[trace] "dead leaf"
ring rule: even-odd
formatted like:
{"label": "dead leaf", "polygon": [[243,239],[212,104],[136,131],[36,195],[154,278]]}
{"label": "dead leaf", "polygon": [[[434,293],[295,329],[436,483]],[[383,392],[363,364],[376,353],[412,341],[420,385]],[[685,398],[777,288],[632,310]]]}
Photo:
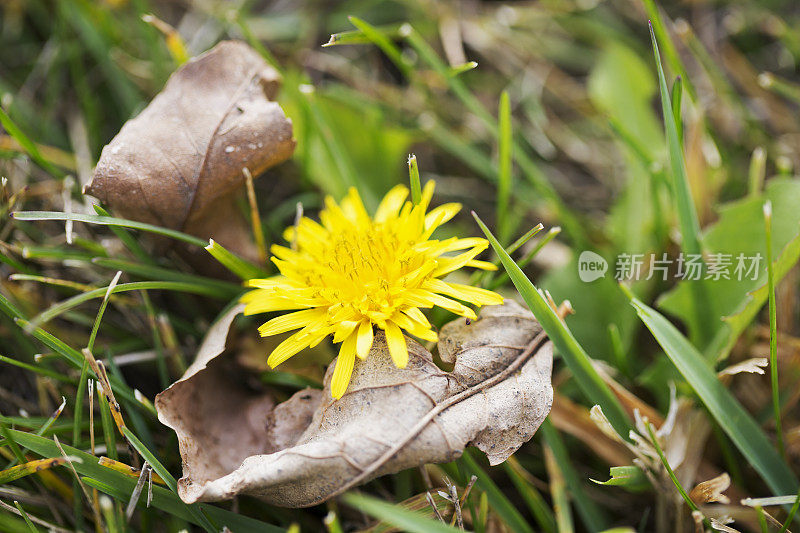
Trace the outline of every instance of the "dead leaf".
{"label": "dead leaf", "polygon": [[291,157],[295,146],[291,123],[274,99],[280,84],[279,74],[245,43],[225,40],[209,51],[187,62],[172,75],[164,88],[139,115],[125,123],[121,130],[103,150],[92,179],[84,191],[108,205],[120,216],[187,232],[205,239],[212,237],[223,245],[249,256],[241,235],[248,235],[246,222],[233,205],[234,194],[245,184],[242,170],[245,166],[256,176]]}
{"label": "dead leaf", "polygon": [[[460,456],[467,444],[483,450],[493,465],[504,461],[534,434],[551,409],[553,394],[551,383],[552,346],[531,313],[509,299],[505,305],[484,307],[478,320],[470,324],[460,318],[441,329],[439,348],[443,358],[454,363],[453,372],[445,372],[434,364],[430,352],[409,339],[409,362],[405,370],[394,367],[382,333],[377,334],[370,355],[363,361],[357,361],[347,393],[340,400],[332,401],[329,388],[335,360],[327,370],[324,391],[302,390],[264,416],[258,423],[244,412],[253,413],[251,402],[238,406],[230,398],[235,392],[226,385],[221,387],[215,382],[220,375],[211,371],[221,363],[209,359],[212,350],[201,349],[198,361],[183,379],[156,397],[159,419],[178,433],[185,474],[179,482],[179,494],[185,502],[224,500],[243,493],[260,497],[272,504],[291,507],[313,506],[372,478],[427,463],[448,462]],[[217,324],[209,334],[220,340],[224,324]],[[247,458],[232,467],[232,456]],[[224,453],[225,461],[214,459]]]}
{"label": "dead leaf", "polygon": [[699,483],[693,488],[689,494],[690,499],[699,505],[710,502],[716,502],[726,504],[730,503],[730,500],[723,492],[729,488],[731,483],[730,477],[727,473],[723,473],[712,479]]}
{"label": "dead leaf", "polygon": [[[237,305],[224,314],[209,330],[192,365],[187,370],[183,377],[156,397],[156,406],[160,421],[169,427],[176,428],[180,450],[182,457],[193,457],[193,461],[184,463],[184,475],[224,475],[237,467],[249,455],[268,452],[266,418],[273,410],[275,403],[271,396],[261,393],[252,393],[240,384],[236,376],[232,376],[224,358],[216,359],[224,351],[230,327],[235,317],[243,311],[243,305]],[[175,406],[180,408],[171,409],[164,406]]]}
{"label": "dead leaf", "polygon": [[725,376],[733,376],[742,373],[750,373],[764,375],[765,371],[764,368],[768,367],[768,359],[764,357],[759,357],[757,358],[751,358],[736,364],[729,366],[718,372],[718,376],[721,380]]}

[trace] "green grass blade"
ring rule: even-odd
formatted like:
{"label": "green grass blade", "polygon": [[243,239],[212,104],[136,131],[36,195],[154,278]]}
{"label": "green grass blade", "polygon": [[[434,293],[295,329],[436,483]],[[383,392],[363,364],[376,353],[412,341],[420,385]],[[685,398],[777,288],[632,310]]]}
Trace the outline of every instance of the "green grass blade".
{"label": "green grass blade", "polygon": [[683,126],[681,114],[681,109],[683,90],[682,78],[678,76],[673,84],[670,95],[673,118],[675,122],[678,135],[678,139],[681,146],[683,146]]}
{"label": "green grass blade", "polygon": [[518,533],[523,532],[533,532],[533,530],[514,505],[481,467],[467,450],[459,460],[468,473],[477,477],[476,483],[486,494],[489,500],[490,505],[496,514],[500,516],[510,529]]}
{"label": "green grass blade", "polygon": [[0,255],[0,262],[5,264],[15,271],[20,272],[27,273],[31,273],[34,271],[25,265],[7,255],[4,253]]}
{"label": "green grass blade", "polygon": [[105,394],[99,390],[100,385],[98,381],[95,386],[97,393],[99,408],[101,416],[101,423],[104,441],[107,449],[106,453],[110,459],[117,460],[118,458],[115,430],[115,423],[112,417],[109,402]]}
{"label": "green grass blade", "polygon": [[[510,255],[512,254],[525,244],[543,229],[543,225],[539,223],[514,241],[512,244],[505,248],[505,251]],[[477,271],[472,274],[469,285],[476,285],[480,279],[480,285],[485,287],[491,284],[494,278],[495,271]],[[500,259],[492,260],[492,264],[499,268],[500,265]]]}
{"label": "green grass blade", "polygon": [[[517,264],[520,269],[528,265],[539,252],[551,241],[560,234],[561,228],[557,226],[556,227],[550,228],[546,234],[535,244]],[[496,276],[498,277],[491,283],[487,285],[490,290],[494,290],[503,285],[508,280],[508,274],[504,272]]]}
{"label": "green grass blade", "polygon": [[680,141],[677,127],[661,61],[657,42],[651,25],[650,30],[658,74],[661,97],[661,101],[667,139],[670,163],[672,170],[674,194],[682,237],[682,244],[685,252],[698,255],[702,250],[699,238],[700,228],[689,185],[682,147]]}
{"label": "green grass blade", "polygon": [[545,440],[552,452],[565,480],[568,489],[572,497],[573,505],[588,531],[599,531],[607,527],[608,520],[600,508],[585,493],[582,479],[575,470],[570,459],[568,450],[557,430],[550,421],[546,420],[540,429]]}
{"label": "green grass blade", "polygon": [[65,280],[36,275],[26,274],[12,274],[9,278],[9,280],[16,281],[31,281],[44,284],[66,288],[80,292],[90,290],[93,288],[87,285],[75,282],[69,280]]}
{"label": "green grass blade", "polygon": [[73,437],[72,442],[73,446],[79,446],[82,427],[84,404],[84,395],[86,394],[89,368],[88,364],[88,360],[85,359],[82,366],[75,398],[75,404],[73,412]]}
{"label": "green grass blade", "polygon": [[609,341],[612,348],[613,359],[616,367],[623,375],[629,375],[629,362],[622,340],[619,329],[619,327],[613,323],[608,326]]}
{"label": "green grass blade", "polygon": [[14,504],[18,510],[25,521],[29,529],[33,533],[39,533],[39,529],[35,526],[21,505],[18,501],[14,501]]}
{"label": "green grass blade", "polygon": [[169,370],[166,363],[163,344],[161,337],[160,329],[157,323],[156,311],[147,292],[142,292],[142,298],[147,315],[149,325],[152,331],[153,344],[156,354],[156,369],[162,389],[166,389],[170,383]]}
{"label": "green grass blade", "polygon": [[476,96],[470,92],[466,85],[458,77],[449,76],[449,67],[411,24],[405,23],[400,28],[400,34],[405,37],[409,44],[419,55],[421,59],[446,80],[450,89],[456,96],[468,109],[482,120],[493,132],[497,135],[497,126],[491,114]]}
{"label": "green grass blade", "polygon": [[[144,250],[132,234],[124,228],[117,226],[110,226],[111,231],[112,231],[136,258],[145,263],[152,264],[153,260]],[[104,208],[97,204],[91,204],[96,213],[100,216],[110,217],[110,214]]]}
{"label": "green grass blade", "polygon": [[[196,505],[186,505],[173,493],[161,487],[153,486],[153,506],[199,524],[193,513],[189,508],[200,507],[217,523],[227,525],[237,533],[278,532],[282,529],[208,504]],[[78,473],[102,484],[108,491],[100,489],[122,501],[127,501],[136,483],[135,479],[100,465],[97,457],[62,443],[65,453],[69,456],[80,459],[72,462]],[[52,440],[29,433],[16,430],[9,430],[16,442],[42,457],[61,457],[61,452]]]}
{"label": "green grass blade", "polygon": [[[299,97],[319,139],[336,171],[335,173],[341,179],[333,180],[335,174],[331,174],[331,181],[328,192],[337,197],[343,197],[351,187],[357,187],[360,182],[358,173],[350,153],[347,150],[340,137],[336,132],[328,115],[318,101],[314,87],[310,85],[300,86]],[[373,190],[363,187],[358,190],[367,208],[372,209],[377,206],[377,199]]]}
{"label": "green grass blade", "polygon": [[335,511],[331,511],[324,517],[323,521],[329,533],[344,533],[340,520]]}
{"label": "green grass blade", "polygon": [[8,511],[10,515],[0,513],[0,531],[11,533],[30,533],[30,530],[25,523],[25,522],[16,518],[16,514],[12,512],[9,508],[4,507],[0,507],[3,511]]}
{"label": "green grass blade", "polygon": [[[682,145],[662,65],[658,43],[651,23],[650,30],[652,43],[658,74],[662,108],[666,133],[672,179],[672,192],[678,215],[678,219],[682,240],[682,251],[688,255],[702,255],[702,249],[700,241],[700,227],[689,184]],[[693,283],[689,281],[693,290],[693,303],[695,320],[700,326],[696,329],[704,336],[697,340],[704,345],[710,339],[706,338],[713,329],[709,322],[711,315],[708,308],[707,301],[702,292],[703,287],[702,283]]]}
{"label": "green grass blade", "polygon": [[[37,435],[41,436],[48,432],[53,425],[60,416],[63,410],[66,405],[66,399],[62,396],[62,402],[60,405],[46,421],[35,431]],[[17,464],[17,460],[13,459],[5,468],[11,468]],[[4,483],[0,482],[0,486]]]}
{"label": "green grass blade", "polygon": [[525,502],[529,510],[537,522],[541,530],[546,533],[552,533],[556,531],[556,521],[552,511],[540,493],[533,484],[525,478],[531,476],[519,463],[513,456],[503,463],[506,472],[517,490]]}
{"label": "green grass blade", "polygon": [[177,493],[177,480],[171,474],[133,433],[127,427],[120,428],[125,436],[140,455],[152,466],[154,471],[160,476],[170,490]]}
{"label": "green grass blade", "polygon": [[39,366],[22,362],[15,359],[0,355],[0,362],[4,362],[41,375],[60,382],[74,384],[75,380],[59,372]]}
{"label": "green grass blade", "polygon": [[25,463],[26,460],[22,451],[19,445],[12,434],[12,430],[8,428],[6,421],[0,418],[0,436],[4,437],[15,459],[19,463]]}
{"label": "green grass blade", "polygon": [[450,67],[449,72],[450,76],[457,76],[463,73],[477,68],[478,63],[474,61],[469,61],[460,65]]}
{"label": "green grass blade", "polygon": [[62,397],[62,402],[59,407],[55,410],[47,420],[37,431],[37,435],[44,435],[53,425],[60,416],[66,404],[66,399]]}
{"label": "green grass blade", "polygon": [[627,415],[617,399],[593,367],[591,360],[566,325],[549,305],[540,291],[532,283],[508,254],[481,220],[473,213],[476,220],[497,254],[510,278],[528,306],[543,328],[572,373],[579,387],[589,400],[600,405],[617,432],[622,435],[627,435],[631,426]]}
{"label": "green grass blade", "polygon": [[765,176],[766,164],[766,152],[763,147],[758,146],[752,152],[748,174],[748,197],[756,197],[761,193],[763,186]]}
{"label": "green grass blade", "polygon": [[575,533],[574,522],[569,502],[569,497],[564,477],[559,464],[556,460],[550,448],[546,446],[543,450],[544,456],[545,467],[548,474],[548,483],[556,521],[556,527],[559,533]]}
{"label": "green grass blade", "polygon": [[[223,299],[228,299],[229,295],[222,293],[218,289],[191,282],[165,281],[144,281],[119,284],[111,289],[111,294],[139,290],[166,290],[190,293]],[[100,287],[77,295],[55,304],[31,320],[31,324],[36,327],[53,319],[86,301],[96,298],[103,298],[108,290],[108,287]]]}
{"label": "green grass blade", "polygon": [[[225,525],[232,531],[239,533],[282,533],[284,529],[238,514],[214,506],[202,505],[202,508],[214,522]],[[200,525],[194,515],[187,510],[187,506],[175,495],[167,489],[156,485],[152,487],[153,495],[152,506],[178,518]],[[128,502],[135,483],[130,482],[130,488],[108,483],[91,477],[83,477],[82,482],[122,502]],[[141,498],[137,506],[142,509],[145,505],[145,499]]]}
{"label": "green grass blade", "polygon": [[502,91],[500,101],[498,115],[498,127],[499,131],[498,148],[498,177],[497,200],[497,230],[500,241],[506,243],[511,231],[510,211],[509,204],[511,199],[512,181],[512,133],[510,99],[507,91]]}
{"label": "green grass blade", "polygon": [[[749,326],[768,299],[768,283],[765,283],[756,289],[748,293],[748,298],[744,304],[735,314],[723,318],[728,327],[720,328],[711,343],[705,348],[704,353],[708,361],[716,361],[726,358],[736,341],[745,329]],[[783,249],[780,256],[774,263],[774,274],[776,282],[780,282],[790,271],[800,259],[800,234],[792,239]]]}
{"label": "green grass blade", "polygon": [[[162,479],[172,492],[177,493],[177,481],[155,456],[133,433],[130,429],[122,426],[121,430],[130,443],[136,450]],[[213,532],[218,530],[197,507],[190,507],[192,513],[206,529],[208,531]]]}
{"label": "green grass blade", "polygon": [[99,506],[104,520],[107,533],[120,533],[120,520],[116,512],[116,509],[112,500],[106,496],[101,496],[99,499]]}
{"label": "green grass blade", "polygon": [[777,310],[775,288],[775,280],[772,245],[772,204],[768,199],[763,208],[765,225],[767,273],[768,277],[768,298],[770,339],[769,360],[773,412],[775,424],[777,447],[782,457],[786,458],[782,429],[777,360]]}
{"label": "green grass blade", "polygon": [[592,479],[591,481],[599,485],[608,486],[620,486],[631,492],[639,492],[652,489],[652,485],[644,473],[638,466],[615,466],[610,467],[609,472],[610,479],[606,481],[600,481]]}
{"label": "green grass blade", "polygon": [[[651,443],[655,449],[660,460],[671,481],[692,512],[699,512],[699,508],[689,496],[677,478],[659,443],[652,425],[649,421],[645,420],[645,424]],[[709,528],[710,524],[704,516],[703,521],[706,527]]]}
{"label": "green grass blade", "polygon": [[415,154],[410,154],[408,158],[408,166],[412,201],[414,205],[418,204],[421,198],[421,186],[419,170],[417,160]]}
{"label": "green grass blade", "polygon": [[355,493],[347,493],[341,497],[344,502],[358,510],[396,527],[403,531],[414,533],[456,533],[462,531],[438,521],[430,519],[419,514],[373,497]]}
{"label": "green grass blade", "polygon": [[241,279],[245,280],[256,278],[262,278],[267,276],[267,272],[233,254],[218,243],[211,239],[205,249],[211,255],[221,264]]}
{"label": "green grass blade", "polygon": [[63,262],[68,260],[88,262],[95,257],[94,254],[57,247],[25,246],[22,251],[23,257],[28,260],[39,259],[50,259]]}
{"label": "green grass blade", "polygon": [[[15,317],[15,322],[18,326],[31,334],[38,340],[60,355],[74,367],[78,369],[82,368],[84,359],[83,355],[79,352],[70,347],[62,341],[41,328],[32,326],[31,323],[23,318]],[[116,393],[141,409],[154,416],[156,415],[154,407],[148,402],[143,402],[138,400],[133,390],[114,376],[108,376],[113,386]],[[94,372],[90,370],[90,377],[97,378]],[[0,303],[2,303],[2,295],[0,295]]]}
{"label": "green grass blade", "polygon": [[108,286],[95,319],[87,344],[87,348],[90,352],[94,349],[94,345],[101,321],[104,314],[111,294],[114,288],[117,284],[122,271],[117,271],[116,275]]}
{"label": "green grass blade", "polygon": [[37,221],[46,220],[63,221],[70,220],[93,224],[123,227],[145,231],[161,235],[201,247],[206,247],[209,242],[182,232],[145,223],[120,218],[94,215],[58,212],[36,211],[18,211],[11,214],[13,219],[27,221]]}
{"label": "green grass blade", "polygon": [[368,41],[374,44],[384,52],[401,71],[406,78],[409,78],[413,73],[411,66],[397,46],[390,40],[384,32],[359,18],[354,16],[349,16],[348,19],[361,33]]}
{"label": "green grass blade", "polygon": [[65,175],[51,163],[43,157],[35,144],[12,120],[2,107],[0,107],[0,123],[12,138],[16,140],[19,144],[31,158],[35,162],[46,171],[53,176],[61,178]]}
{"label": "green grass blade", "polygon": [[105,268],[122,271],[139,277],[148,278],[148,281],[186,281],[207,286],[213,289],[228,293],[230,298],[237,296],[244,290],[241,285],[234,283],[206,277],[194,275],[172,269],[166,268],[119,259],[109,258],[93,258],[92,264]]}
{"label": "green grass blade", "polygon": [[665,318],[659,313],[629,294],[632,304],[640,318],[652,333],[667,355],[699,397],[719,425],[768,485],[775,494],[794,493],[798,488],[798,481],[788,465],[784,462],[762,430],[753,418],[741,405],[731,393],[718,379],[714,371],[696,348]]}
{"label": "green grass blade", "polygon": [[655,0],[642,0],[653,29],[660,42],[662,42],[667,60],[670,66],[685,82],[687,92],[693,100],[696,98],[696,93],[685,68],[675,47],[666,30]]}
{"label": "green grass blade", "polygon": [[[511,254],[515,252],[525,244],[532,238],[538,234],[544,227],[542,223],[538,223],[530,229],[516,240],[510,245],[506,249],[507,254]],[[495,266],[500,266],[499,259]]]}
{"label": "green grass blade", "polygon": [[771,72],[763,72],[758,77],[758,82],[761,87],[767,90],[774,91],[775,93],[795,102],[800,102],[800,86],[785,79],[780,78]]}
{"label": "green grass blade", "polygon": [[15,318],[14,320],[18,327],[22,328],[48,347],[60,355],[76,368],[80,369],[82,366],[83,357],[81,353],[75,350],[59,339],[55,337],[41,328],[33,326],[29,321],[21,318]]}
{"label": "green grass blade", "polygon": [[[364,44],[375,43],[363,31],[359,29],[331,34],[329,41],[321,46],[325,47],[344,45]],[[400,24],[394,24],[383,26],[370,26],[375,30],[386,37],[391,39],[399,37]]]}

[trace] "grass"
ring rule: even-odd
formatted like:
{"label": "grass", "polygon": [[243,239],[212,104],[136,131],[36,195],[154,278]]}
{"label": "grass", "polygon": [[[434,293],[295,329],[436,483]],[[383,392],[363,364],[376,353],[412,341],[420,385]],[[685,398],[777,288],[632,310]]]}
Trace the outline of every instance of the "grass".
{"label": "grass", "polygon": [[[727,470],[735,483],[728,491],[739,531],[796,530],[800,503],[800,342],[797,267],[800,256],[800,151],[794,142],[800,123],[798,14],[789,1],[720,3],[574,2],[431,4],[416,0],[340,2],[317,9],[299,3],[235,4],[65,0],[54,8],[42,0],[21,0],[0,5],[0,504],[0,530],[211,531],[351,531],[377,525],[377,530],[458,531],[452,505],[438,498],[444,521],[437,520],[425,493],[452,486],[460,498],[466,529],[477,531],[600,531],[618,527],[657,532],[694,527],[690,511],[700,510],[707,528],[718,507],[690,499],[694,485]],[[452,463],[386,475],[321,506],[287,511],[244,496],[232,502],[186,505],[175,494],[182,467],[175,434],[159,422],[152,399],[190,365],[210,323],[243,292],[242,280],[275,273],[264,256],[301,209],[313,216],[327,194],[340,197],[356,186],[370,209],[395,183],[409,183],[414,203],[429,179],[437,179],[436,203],[461,202],[466,208],[452,223],[460,235],[487,236],[493,245],[483,258],[501,268],[469,279],[528,305],[556,346],[554,410],[536,436],[501,467],[493,467],[474,449]],[[248,41],[284,78],[278,101],[292,121],[298,145],[293,159],[248,184],[239,201],[260,256],[257,264],[211,241],[176,230],[122,218],[80,193],[105,143],[153,98],[180,63],[227,37]],[[254,319],[237,320],[242,382],[283,399],[306,386],[319,387],[334,349],[325,343],[294,366],[265,372]],[[617,283],[617,258],[626,253],[660,258],[699,255],[704,279],[714,272],[719,254],[730,254],[732,273],[739,253],[762,257],[753,278],[691,281],[647,275]],[[577,257],[589,249],[609,262],[604,278],[581,282]],[[140,476],[124,469],[148,464],[165,484],[144,485],[129,521],[125,513]],[[650,467],[633,461],[631,428],[648,437],[657,452]],[[691,431],[667,432],[671,383],[683,405],[675,427],[692,421]],[[727,375],[719,372],[754,358],[768,358],[768,372]],[[97,389],[105,371],[123,418]],[[588,415],[599,404],[612,427],[598,428]],[[594,482],[610,472],[635,474],[635,481]],[[204,271],[177,250],[181,247],[214,267]],[[552,306],[567,299],[575,314],[560,313]],[[441,312],[429,317],[438,327],[453,317]]]}

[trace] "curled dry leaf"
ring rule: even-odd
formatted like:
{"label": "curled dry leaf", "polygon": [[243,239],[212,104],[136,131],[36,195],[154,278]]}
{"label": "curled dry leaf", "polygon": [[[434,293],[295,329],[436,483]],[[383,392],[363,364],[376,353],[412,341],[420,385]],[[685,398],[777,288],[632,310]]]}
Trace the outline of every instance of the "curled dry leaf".
{"label": "curled dry leaf", "polygon": [[[168,426],[184,428],[177,432],[182,457],[193,457],[192,461],[184,462],[185,476],[201,475],[222,476],[238,466],[248,454],[267,452],[267,440],[263,420],[274,410],[275,402],[268,394],[249,392],[225,364],[224,358],[216,359],[225,349],[230,327],[235,317],[243,311],[243,305],[237,305],[221,316],[209,330],[192,365],[187,370],[183,377],[155,398],[159,419]],[[171,410],[169,406],[182,406]]]}
{"label": "curled dry leaf", "polygon": [[107,204],[120,216],[184,231],[202,238],[211,238],[245,255],[252,255],[241,237],[249,233],[233,202],[235,194],[244,184],[243,168],[247,167],[254,176],[289,158],[295,147],[291,123],[274,99],[280,85],[280,75],[246,44],[235,41],[225,41],[185,64],[171,76],[165,87],[139,115],[125,123],[121,130],[103,150],[91,181],[84,191]]}
{"label": "curled dry leaf", "polygon": [[702,504],[710,502],[717,502],[725,504],[730,503],[730,499],[723,493],[731,486],[730,476],[727,473],[723,473],[712,479],[701,482],[694,487],[689,494],[690,499],[697,504]]}
{"label": "curled dry leaf", "polygon": [[[208,354],[221,351],[218,341],[210,351],[205,342],[197,361],[181,380],[159,395],[156,400],[160,420],[178,433],[185,474],[179,483],[179,494],[185,502],[225,500],[239,494],[255,495],[274,505],[297,507],[313,505],[378,476],[427,463],[448,462],[460,456],[467,444],[485,451],[491,464],[499,464],[530,439],[549,412],[553,397],[551,382],[552,345],[531,313],[509,299],[505,305],[484,307],[478,320],[468,324],[461,318],[441,328],[439,350],[443,360],[455,364],[451,373],[436,367],[429,351],[409,339],[409,363],[403,370],[394,367],[383,334],[379,333],[366,360],[357,361],[347,393],[340,400],[331,400],[330,381],[336,361],[327,370],[324,391],[304,389],[273,409],[251,398],[238,405],[230,398],[237,393],[227,385],[217,386],[224,357],[215,362]],[[209,334],[218,340],[228,324],[218,323]]]}

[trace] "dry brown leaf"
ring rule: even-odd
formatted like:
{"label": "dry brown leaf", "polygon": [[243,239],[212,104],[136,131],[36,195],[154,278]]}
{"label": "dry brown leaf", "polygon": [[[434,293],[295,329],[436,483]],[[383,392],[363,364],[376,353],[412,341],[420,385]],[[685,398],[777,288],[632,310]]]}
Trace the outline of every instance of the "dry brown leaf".
{"label": "dry brown leaf", "polygon": [[730,499],[723,493],[729,488],[731,483],[730,477],[727,473],[723,473],[712,479],[699,483],[693,488],[689,494],[690,499],[699,505],[710,502],[717,502],[725,504],[730,503]]}
{"label": "dry brown leaf", "polygon": [[[553,394],[551,383],[552,346],[531,313],[509,299],[505,305],[484,307],[478,320],[469,324],[461,318],[441,328],[439,349],[443,359],[454,363],[453,372],[445,372],[434,364],[430,352],[409,339],[409,362],[405,370],[394,367],[383,334],[377,334],[370,355],[363,361],[357,361],[347,393],[340,400],[331,400],[330,380],[336,361],[327,369],[324,391],[305,389],[267,413],[267,402],[257,404],[265,411],[254,410],[252,398],[239,406],[231,398],[237,394],[227,385],[216,385],[222,360],[212,361],[231,317],[213,327],[195,363],[183,378],[155,399],[160,420],[178,433],[185,474],[179,482],[179,494],[185,502],[224,500],[239,494],[255,495],[272,504],[293,507],[311,506],[375,477],[427,463],[448,462],[460,456],[467,444],[483,449],[492,465],[504,461],[534,434],[550,410]],[[242,457],[241,465],[233,463],[233,457]],[[254,413],[264,413],[260,421],[253,418]],[[225,461],[214,459],[224,453]]]}
{"label": "dry brown leaf", "polygon": [[185,64],[171,76],[165,87],[139,115],[125,123],[121,130],[103,150],[91,181],[84,191],[107,204],[120,216],[187,232],[205,239],[212,237],[221,244],[245,255],[252,255],[242,236],[249,235],[246,223],[233,204],[234,195],[244,184],[243,168],[247,167],[254,176],[289,158],[295,147],[291,122],[273,99],[280,85],[280,75],[246,44],[235,41],[225,41]]}
{"label": "dry brown leaf", "polygon": [[[244,305],[239,305],[230,309],[211,327],[198,351],[195,361],[187,370],[182,378],[156,397],[156,405],[160,421],[168,426],[181,429],[177,434],[182,457],[193,457],[192,461],[184,463],[184,475],[192,477],[197,473],[206,476],[221,476],[236,468],[249,455],[266,452],[267,434],[265,420],[276,404],[269,395],[252,393],[240,384],[236,376],[231,376],[223,358],[216,359],[225,349],[230,327],[235,317],[242,312]],[[169,406],[182,406],[171,410]]]}

